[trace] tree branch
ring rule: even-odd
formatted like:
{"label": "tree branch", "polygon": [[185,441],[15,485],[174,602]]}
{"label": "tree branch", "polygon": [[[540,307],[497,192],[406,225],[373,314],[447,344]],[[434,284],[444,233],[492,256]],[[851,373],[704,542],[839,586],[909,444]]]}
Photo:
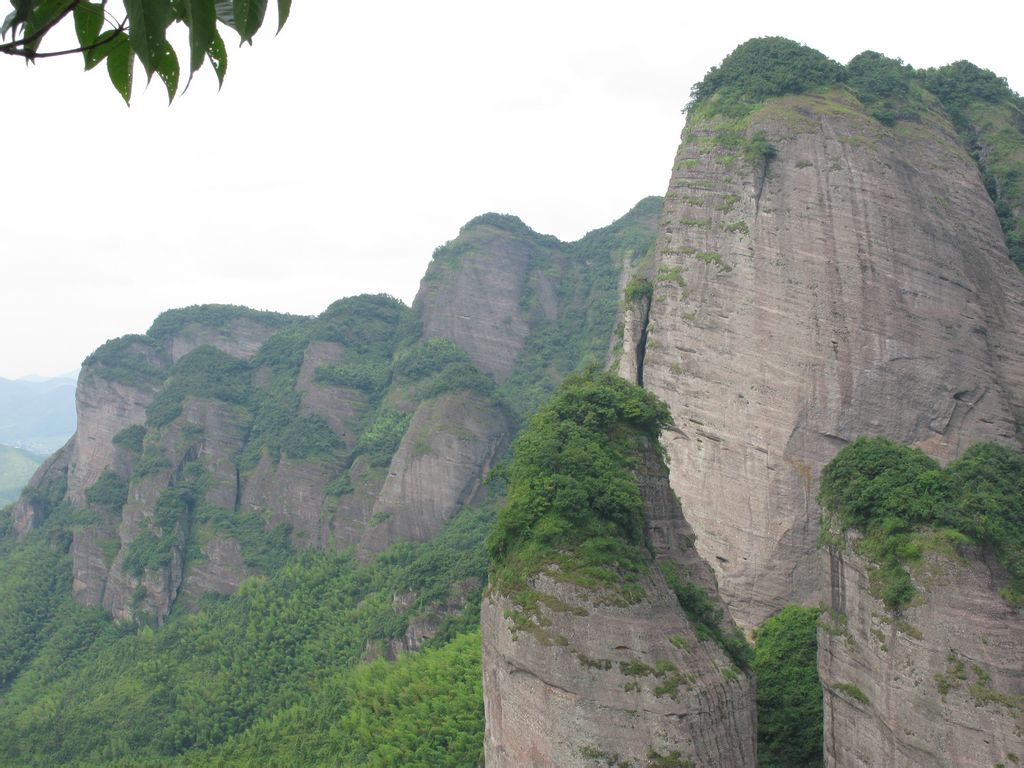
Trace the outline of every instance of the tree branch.
{"label": "tree branch", "polygon": [[20,40],[13,40],[9,43],[0,44],[0,53],[23,56],[27,58],[31,58],[38,54],[31,51],[25,50],[25,47],[39,40],[72,11],[82,0],[72,0],[72,2],[57,16],[48,23],[30,35]]}
{"label": "tree branch", "polygon": [[[20,56],[28,59],[41,58],[47,58],[86,52],[86,51],[93,50],[113,42],[117,39],[115,35],[89,45],[65,50],[39,53],[35,52],[19,50],[1,51],[9,55]],[[127,28],[125,21],[112,30],[116,33],[124,32]]]}

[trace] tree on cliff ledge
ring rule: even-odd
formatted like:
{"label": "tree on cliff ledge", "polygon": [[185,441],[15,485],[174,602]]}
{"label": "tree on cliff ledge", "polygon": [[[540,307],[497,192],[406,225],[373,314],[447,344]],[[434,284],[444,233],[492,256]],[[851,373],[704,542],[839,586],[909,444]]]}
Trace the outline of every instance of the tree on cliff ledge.
{"label": "tree on cliff ledge", "polygon": [[[227,65],[226,47],[218,29],[218,23],[234,29],[242,43],[251,43],[254,35],[262,27],[269,0],[122,0],[118,2],[79,0],[9,0],[13,8],[0,25],[0,53],[23,58],[27,61],[80,53],[84,58],[86,71],[105,61],[112,83],[127,103],[130,99],[134,64],[137,57],[150,80],[155,73],[163,82],[172,101],[177,92],[181,70],[177,52],[167,39],[168,29],[179,23],[188,29],[188,79],[208,61],[222,85]],[[45,45],[55,29],[69,29],[73,25],[78,45],[73,47],[49,48]],[[278,30],[284,25],[290,10],[291,0],[277,0]]]}

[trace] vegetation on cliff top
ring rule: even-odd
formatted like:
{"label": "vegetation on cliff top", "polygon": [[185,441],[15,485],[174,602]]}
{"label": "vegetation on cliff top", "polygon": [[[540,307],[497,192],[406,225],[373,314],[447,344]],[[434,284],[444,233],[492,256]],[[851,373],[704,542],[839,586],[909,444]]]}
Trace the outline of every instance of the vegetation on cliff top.
{"label": "vegetation on cliff top", "polygon": [[938,546],[954,552],[957,547],[971,544],[993,553],[1008,571],[1010,584],[1002,592],[1007,601],[1019,604],[1024,597],[1024,454],[994,443],[977,443],[945,468],[922,452],[883,438],[859,438],[842,449],[823,470],[819,502],[833,519],[824,525],[826,539],[831,523],[842,529],[856,529],[864,535],[857,549],[879,567],[871,576],[873,591],[894,611],[910,603],[917,591],[907,567],[921,560],[929,549]]}
{"label": "vegetation on cliff top", "polygon": [[517,438],[505,474],[508,483],[507,503],[501,510],[487,544],[493,558],[491,586],[522,605],[531,603],[527,578],[554,565],[558,570],[558,577],[596,588],[615,588],[645,563],[643,501],[631,469],[637,462],[645,444],[656,445],[657,435],[669,419],[668,407],[651,394],[611,374],[592,370],[568,377]]}
{"label": "vegetation on cliff top", "polygon": [[857,55],[845,67],[817,51],[781,37],[754,38],[742,44],[693,87],[687,109],[691,117],[719,117],[719,133],[725,142],[739,143],[738,134],[746,134],[751,113],[769,98],[837,87],[847,88],[860,99],[867,113],[887,127],[902,121],[920,121],[928,111],[945,112],[959,133],[963,145],[974,157],[997,212],[1011,259],[1024,270],[1024,100],[1010,89],[1006,80],[963,60],[940,68],[917,70],[901,61],[869,50]]}

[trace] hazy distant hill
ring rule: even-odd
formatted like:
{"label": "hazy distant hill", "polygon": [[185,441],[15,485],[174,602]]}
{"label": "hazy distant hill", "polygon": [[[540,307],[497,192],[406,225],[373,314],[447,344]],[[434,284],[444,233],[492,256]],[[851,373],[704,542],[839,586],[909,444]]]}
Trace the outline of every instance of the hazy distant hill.
{"label": "hazy distant hill", "polygon": [[38,454],[49,454],[64,444],[75,431],[76,421],[74,398],[77,374],[48,379],[29,378],[14,380],[0,378],[0,444],[16,446]]}
{"label": "hazy distant hill", "polygon": [[16,500],[23,486],[27,483],[41,462],[42,457],[17,448],[0,445],[0,506]]}

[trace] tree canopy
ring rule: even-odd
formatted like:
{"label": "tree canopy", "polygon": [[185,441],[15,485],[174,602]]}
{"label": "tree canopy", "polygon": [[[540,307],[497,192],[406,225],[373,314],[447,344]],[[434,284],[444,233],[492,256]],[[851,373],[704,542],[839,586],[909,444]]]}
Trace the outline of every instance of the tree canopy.
{"label": "tree canopy", "polygon": [[[237,33],[242,43],[250,42],[263,25],[269,0],[124,0],[120,7],[113,7],[105,0],[9,0],[12,8],[0,26],[0,53],[22,57],[28,60],[81,53],[87,71],[105,62],[111,82],[126,102],[130,101],[134,65],[137,58],[150,80],[155,73],[164,84],[172,101],[177,92],[182,69],[177,52],[167,38],[171,25],[182,24],[188,31],[187,73],[188,79],[208,62],[222,85],[227,67],[227,53],[219,25],[227,26]],[[44,45],[55,28],[73,25],[79,46],[61,50],[49,49]],[[277,0],[278,30],[283,26],[290,12],[291,0]]]}

